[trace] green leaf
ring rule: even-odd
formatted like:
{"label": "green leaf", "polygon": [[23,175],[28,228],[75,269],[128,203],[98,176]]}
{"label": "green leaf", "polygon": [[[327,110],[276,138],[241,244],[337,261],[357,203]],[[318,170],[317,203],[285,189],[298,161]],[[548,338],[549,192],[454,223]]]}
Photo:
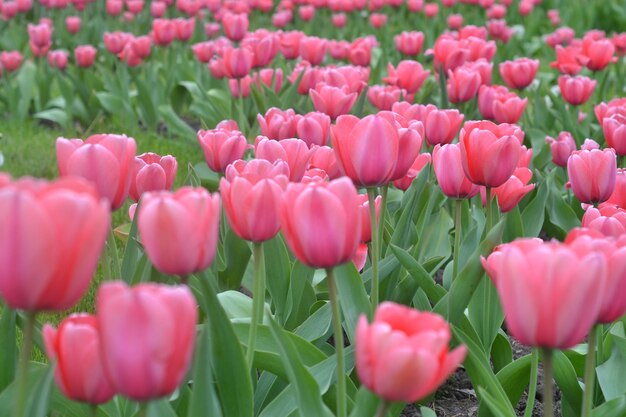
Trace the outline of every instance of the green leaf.
{"label": "green leaf", "polygon": [[[238,237],[229,227],[224,240],[223,246],[226,265],[224,270],[218,272],[220,288],[238,290],[240,286],[251,255],[251,251],[247,242]],[[272,277],[268,273],[267,277]],[[266,280],[270,281],[271,279]]]}
{"label": "green leaf", "polygon": [[304,416],[332,416],[331,412],[324,404],[320,395],[320,390],[319,386],[311,374],[305,367],[297,351],[291,342],[285,335],[286,332],[280,327],[276,321],[272,320],[270,323],[270,327],[272,334],[276,340],[281,354],[281,358],[289,379],[290,383],[294,387],[299,412]]}
{"label": "green leaf", "polygon": [[622,396],[606,402],[598,407],[592,410],[591,417],[622,417],[626,415],[626,396]]}
{"label": "green leaf", "polygon": [[15,374],[15,369],[17,361],[16,334],[16,312],[5,305],[1,307],[0,328],[0,393],[14,380]]}
{"label": "green leaf", "polygon": [[[53,378],[53,369],[51,366],[47,366],[42,376],[36,380],[30,393],[27,407],[26,416],[33,417],[46,417],[48,414],[48,410]],[[32,379],[28,382],[33,383]]]}
{"label": "green leaf", "polygon": [[159,105],[158,110],[165,122],[169,130],[174,134],[183,138],[190,140],[196,140],[196,132],[183,120],[177,115],[171,105]]}
{"label": "green leaf", "polygon": [[198,339],[193,371],[193,387],[187,417],[203,417],[207,415],[214,417],[222,417],[222,414],[219,401],[213,384],[211,372],[209,372],[211,365],[210,361],[212,356],[210,334],[210,328],[208,324],[204,324],[201,329]]}
{"label": "green leaf", "polygon": [[291,271],[292,267],[289,253],[281,236],[277,235],[272,239],[263,243],[265,256],[266,276],[269,278],[266,280],[268,291],[271,296],[272,302],[275,307],[275,315],[280,324],[284,324],[288,315],[287,308],[289,293]]}
{"label": "green leaf", "polygon": [[364,314],[371,318],[371,305],[360,276],[353,263],[349,262],[334,268],[334,270],[340,304],[343,315],[343,319],[345,323],[344,328],[350,341],[354,343],[354,334],[359,317]]}
{"label": "green leaf", "polygon": [[208,311],[207,318],[207,324],[210,330],[211,348],[211,357],[210,362],[212,366],[223,414],[229,417],[253,417],[253,392],[251,379],[242,348],[232,326],[219,302],[212,284],[204,275],[200,280],[203,287],[203,293]]}
{"label": "green leaf", "polygon": [[121,279],[128,283],[132,281],[136,274],[140,255],[140,245],[138,240],[137,225],[141,203],[140,201],[136,207],[134,218],[131,224],[121,264]]}
{"label": "green leaf", "polygon": [[147,126],[153,129],[156,128],[158,121],[158,117],[157,110],[151,91],[143,80],[139,77],[133,77],[136,86],[138,91],[138,100],[141,107],[141,111],[143,116],[143,120]]}
{"label": "green leaf", "polygon": [[[230,290],[219,293],[217,296],[227,316],[232,323],[239,323],[237,322],[249,323],[252,315],[252,298],[238,291]],[[269,309],[264,308],[264,312],[263,323],[268,323],[268,319],[272,316],[269,313]]]}
{"label": "green leaf", "polygon": [[177,417],[176,413],[166,398],[153,401],[149,402],[147,406],[147,417]]}
{"label": "green leaf", "polygon": [[441,300],[446,293],[446,290],[435,282],[430,274],[420,265],[418,261],[414,258],[406,251],[394,245],[390,245],[390,249],[400,262],[403,267],[408,271],[409,275],[413,278],[428,297],[431,302],[435,304]]}
{"label": "green leaf", "polygon": [[27,61],[22,66],[17,76],[17,82],[19,94],[17,109],[15,109],[15,117],[19,120],[24,120],[28,114],[32,99],[34,94],[35,80],[37,72],[37,68],[32,61]]}
{"label": "green leaf", "polygon": [[525,355],[502,368],[496,375],[499,382],[503,388],[512,406],[516,405],[524,392],[530,381],[531,361],[531,355]]}
{"label": "green leaf", "polygon": [[548,196],[548,189],[547,184],[544,182],[540,184],[534,197],[531,201],[525,208],[522,214],[522,222],[524,226],[524,236],[529,237],[533,237],[538,236],[543,226],[545,213],[545,208]]}
{"label": "green leaf", "polygon": [[38,119],[47,120],[57,124],[61,126],[66,126],[68,121],[68,113],[64,110],[53,108],[54,109],[45,110],[34,114],[33,117]]}
{"label": "green leaf", "polygon": [[606,401],[611,400],[623,396],[626,391],[626,380],[624,376],[626,373],[626,339],[614,335],[613,340],[614,346],[610,358],[596,369],[599,384]]}
{"label": "green leaf", "polygon": [[565,354],[558,350],[554,350],[554,378],[556,382],[561,390],[563,396],[574,410],[580,410],[582,405],[582,397],[583,393],[578,381],[578,379],[574,368]]}
{"label": "green leaf", "polygon": [[506,334],[500,329],[497,334],[492,345],[491,354],[492,360],[494,365],[494,369],[496,373],[498,372],[512,362],[513,356],[511,345]]}

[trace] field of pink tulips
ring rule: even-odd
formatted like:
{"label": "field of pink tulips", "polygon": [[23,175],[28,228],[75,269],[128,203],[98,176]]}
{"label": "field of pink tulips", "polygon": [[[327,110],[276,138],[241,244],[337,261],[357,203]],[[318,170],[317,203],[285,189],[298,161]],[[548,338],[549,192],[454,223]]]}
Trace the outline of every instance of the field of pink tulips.
{"label": "field of pink tulips", "polygon": [[626,417],[626,3],[622,0],[40,0],[0,0],[0,417]]}

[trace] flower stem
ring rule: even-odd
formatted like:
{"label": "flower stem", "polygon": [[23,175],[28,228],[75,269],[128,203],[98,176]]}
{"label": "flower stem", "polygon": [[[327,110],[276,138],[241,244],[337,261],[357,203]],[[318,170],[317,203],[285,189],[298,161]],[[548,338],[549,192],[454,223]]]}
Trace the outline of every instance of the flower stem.
{"label": "flower stem", "polygon": [[598,329],[599,325],[594,325],[588,336],[588,350],[586,358],[584,381],[585,385],[582,408],[582,417],[590,417],[593,404],[593,399],[595,383],[595,363],[596,355],[595,357],[596,344],[598,336]]}
{"label": "flower stem", "polygon": [[492,188],[490,187],[486,187],[486,231],[485,235],[487,235],[492,228],[493,226],[492,200]]}
{"label": "flower stem", "polygon": [[25,317],[25,324],[23,330],[23,338],[16,383],[17,389],[16,401],[14,411],[14,417],[21,417],[25,415],[28,386],[27,382],[31,355],[33,346],[33,339],[35,323],[35,312],[26,312]]}
{"label": "flower stem", "polygon": [[327,269],[327,283],[330,303],[331,305],[334,336],[334,341],[336,353],[337,369],[337,417],[347,417],[346,390],[344,352],[344,344],[342,322],[341,315],[335,282],[334,273],[332,269]]}
{"label": "flower stem", "polygon": [[524,414],[524,417],[532,417],[535,402],[537,383],[538,366],[539,354],[538,349],[533,349],[531,356],[531,369],[529,385],[528,397],[526,406]]}
{"label": "flower stem", "polygon": [[370,213],[371,231],[371,243],[372,251],[371,255],[372,265],[372,275],[371,302],[373,310],[375,310],[379,301],[379,262],[380,250],[379,245],[378,220],[377,220],[375,203],[376,197],[376,188],[368,188],[368,200]]}
{"label": "flower stem", "polygon": [[97,417],[98,415],[98,406],[96,405],[90,405],[90,417]]}
{"label": "flower stem", "polygon": [[385,417],[389,408],[391,404],[388,402],[384,400],[382,400],[376,412],[376,417]]}
{"label": "flower stem", "polygon": [[447,88],[446,79],[443,67],[440,63],[438,72],[439,76],[439,80],[441,97],[441,109],[446,109],[449,107],[448,103]]}
{"label": "flower stem", "polygon": [[453,263],[452,280],[456,279],[458,273],[458,269],[460,250],[462,227],[462,201],[459,199],[455,199],[455,229],[454,244]]}
{"label": "flower stem", "polygon": [[[121,267],[119,261],[116,241],[113,229],[111,228],[110,232],[107,238],[107,242],[106,242],[108,262],[110,263],[109,267],[112,266],[112,269],[109,269],[109,277],[107,278],[121,279]],[[113,274],[112,277],[110,274]]]}
{"label": "flower stem", "polygon": [[248,341],[248,348],[246,358],[247,364],[252,369],[256,342],[257,330],[259,321],[262,321],[263,312],[263,308],[265,300],[265,269],[264,252],[262,243],[254,243],[253,246],[254,268],[254,282],[252,316],[249,330]]}
{"label": "flower stem", "polygon": [[378,224],[379,222],[379,253],[381,253],[383,248],[384,239],[385,221],[387,210],[387,198],[388,194],[389,184],[385,184],[385,185],[381,187],[381,193],[380,191],[381,199],[381,203],[380,214]]}
{"label": "flower stem", "polygon": [[553,385],[552,383],[553,375],[553,354],[552,350],[548,348],[543,348],[543,368],[544,372],[543,383],[543,400],[544,417],[554,417],[554,412]]}
{"label": "flower stem", "polygon": [[147,417],[148,413],[148,404],[150,403],[144,402],[143,402],[139,404],[139,408],[137,414],[136,413],[135,417]]}

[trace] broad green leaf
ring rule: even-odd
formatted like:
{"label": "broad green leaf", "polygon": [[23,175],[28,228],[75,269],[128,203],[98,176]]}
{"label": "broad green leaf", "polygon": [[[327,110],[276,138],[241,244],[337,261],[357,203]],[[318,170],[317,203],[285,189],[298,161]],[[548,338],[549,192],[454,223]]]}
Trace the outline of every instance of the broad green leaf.
{"label": "broad green leaf", "polygon": [[212,356],[211,350],[210,329],[209,324],[204,324],[201,328],[198,339],[193,369],[193,378],[191,396],[189,409],[187,417],[203,417],[207,415],[214,417],[222,417],[222,414],[219,402],[215,389],[211,372],[210,373],[211,365],[210,361]]}
{"label": "broad green leaf", "polygon": [[429,273],[408,252],[394,245],[390,245],[390,249],[410,275],[429,298],[434,305],[441,300],[446,293],[445,289],[437,284]]}
{"label": "broad green leaf", "polygon": [[524,236],[529,237],[533,237],[538,236],[542,228],[544,221],[545,211],[548,195],[548,189],[547,184],[544,182],[539,185],[536,193],[534,197],[524,210],[522,214],[522,222],[524,226]]}
{"label": "broad green leaf", "polygon": [[360,276],[353,263],[349,262],[334,268],[335,280],[337,285],[338,297],[343,315],[344,327],[350,341],[354,343],[354,334],[358,318],[363,314],[371,318],[371,305]]}
{"label": "broad green leaf", "polygon": [[138,265],[138,259],[140,255],[140,245],[138,240],[137,223],[139,216],[139,212],[141,208],[141,202],[139,202],[136,207],[135,211],[135,215],[131,224],[127,239],[121,264],[121,279],[128,283],[132,281],[136,274]]}
{"label": "broad green leaf", "polygon": [[296,334],[313,343],[327,340],[330,336],[332,332],[331,325],[332,314],[330,304],[321,300],[319,303],[323,303],[322,307],[318,309],[305,320],[295,331]]}
{"label": "broad green leaf", "polygon": [[508,337],[505,332],[499,329],[493,343],[491,350],[491,355],[494,366],[494,369],[496,373],[498,372],[512,362],[513,358],[513,354],[511,346]]}
{"label": "broad green leaf", "polygon": [[592,410],[591,417],[622,417],[626,415],[626,395],[610,400],[603,404]]}
{"label": "broad green leaf", "polygon": [[[229,290],[219,293],[217,296],[228,318],[234,323],[242,322],[249,323],[252,315],[252,298],[238,291]],[[267,324],[270,316],[266,303],[265,305],[264,312],[263,323]]]}
{"label": "broad green leaf", "polygon": [[195,140],[196,136],[196,132],[183,120],[176,114],[173,108],[169,105],[159,105],[158,110],[160,114],[163,118],[169,130],[174,134],[183,138],[190,140]]}
{"label": "broad green leaf", "polygon": [[560,389],[563,396],[574,410],[580,410],[582,405],[582,390],[578,382],[578,379],[574,368],[565,354],[558,350],[554,350],[554,355],[553,359],[554,365],[554,378]]}
{"label": "broad green leaf", "polygon": [[503,388],[512,406],[516,405],[529,384],[530,381],[531,355],[525,355],[502,368],[496,375],[499,382]]}
{"label": "broad green leaf", "polygon": [[247,242],[238,237],[229,227],[223,244],[226,266],[224,270],[219,271],[219,280],[221,288],[226,289],[238,290],[241,284],[249,260],[251,256],[251,251]]}
{"label": "broad green leaf", "polygon": [[5,304],[0,307],[0,367],[0,393],[14,380],[17,360],[16,335],[16,315],[15,310],[10,309]]}
{"label": "broad green leaf", "polygon": [[272,239],[263,243],[265,257],[266,283],[268,291],[271,295],[272,303],[275,308],[275,315],[281,326],[286,321],[288,300],[290,284],[290,278],[292,266],[288,251],[281,235],[277,235]]}
{"label": "broad green leaf", "polygon": [[490,278],[485,273],[468,306],[468,316],[480,338],[486,351],[490,353],[495,338],[504,320],[504,314],[501,308],[499,297],[496,289]]}
{"label": "broad green leaf", "polygon": [[46,417],[48,414],[48,410],[53,380],[53,368],[50,366],[46,366],[42,376],[33,382],[32,378],[28,383],[34,383],[30,392],[25,416],[34,417]]}
{"label": "broad green leaf", "polygon": [[626,339],[614,335],[613,340],[614,346],[610,358],[596,369],[599,385],[606,400],[612,400],[623,396],[626,392],[626,380],[624,376],[626,373]]}

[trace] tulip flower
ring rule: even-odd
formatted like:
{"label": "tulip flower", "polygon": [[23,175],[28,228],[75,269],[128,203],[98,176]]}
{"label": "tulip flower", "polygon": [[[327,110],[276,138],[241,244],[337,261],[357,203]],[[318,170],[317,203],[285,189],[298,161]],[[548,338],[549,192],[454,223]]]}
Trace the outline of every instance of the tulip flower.
{"label": "tulip flower", "polygon": [[302,116],[296,114],[293,109],[282,110],[274,107],[272,107],[265,112],[265,116],[257,115],[257,120],[261,131],[261,135],[265,136],[270,139],[278,140],[297,137],[297,125]]}
{"label": "tulip flower", "polygon": [[133,166],[136,148],[135,140],[124,135],[104,134],[91,135],[87,140],[58,138],[56,142],[56,150],[60,176],[74,175],[80,176],[92,182],[101,196],[109,200],[112,209],[115,210],[122,206],[128,195],[133,177]]}
{"label": "tulip flower", "polygon": [[343,174],[341,174],[337,160],[336,154],[334,149],[327,146],[319,146],[316,150],[311,158],[309,162],[309,169],[315,168],[320,169],[327,173],[330,179],[334,179],[338,178]]}
{"label": "tulip flower", "polygon": [[132,200],[138,202],[140,197],[144,192],[151,191],[168,190],[172,188],[178,166],[175,156],[167,155],[162,157],[153,153],[145,153],[135,158],[133,173],[129,194]]}
{"label": "tulip flower", "polygon": [[348,86],[339,87],[335,87],[322,83],[318,83],[315,89],[309,90],[310,96],[316,111],[324,113],[334,120],[340,116],[348,113],[356,101],[358,94],[350,91]]}
{"label": "tulip flower", "polygon": [[198,132],[197,139],[203,150],[207,164],[212,171],[223,173],[228,165],[237,160],[242,158],[248,146],[247,140],[240,131],[220,128],[209,130],[201,130]]}
{"label": "tulip flower", "polygon": [[320,112],[310,112],[300,118],[297,122],[296,129],[297,137],[305,142],[310,147],[313,145],[323,146],[327,144],[330,136],[330,127],[331,121],[329,116]]}
{"label": "tulip flower", "polygon": [[462,346],[450,351],[448,345],[451,339],[451,332],[449,326],[441,316],[428,312],[420,312],[405,306],[385,301],[376,310],[373,322],[369,324],[365,315],[360,316],[356,329],[355,350],[356,370],[360,380],[367,388],[387,402],[400,402],[412,403],[424,398],[436,390],[463,361],[468,350]]}
{"label": "tulip flower", "polygon": [[436,109],[429,112],[424,121],[425,135],[429,145],[434,146],[438,144],[446,144],[451,143],[459,131],[465,116],[457,110],[440,110]]}
{"label": "tulip flower", "polygon": [[152,36],[155,43],[160,46],[167,46],[172,43],[176,36],[176,25],[172,20],[157,18],[152,21]]}
{"label": "tulip flower", "polygon": [[251,50],[245,47],[237,48],[228,47],[223,50],[222,55],[224,72],[227,77],[239,79],[249,75],[252,67],[254,56]]}
{"label": "tulip flower", "polygon": [[97,324],[96,317],[86,314],[73,314],[63,320],[57,330],[47,323],[43,328],[42,337],[47,355],[54,367],[54,379],[62,393],[71,400],[89,403],[94,405],[108,402],[115,395],[115,391],[108,379],[103,368],[100,337]]}
{"label": "tulip flower", "polygon": [[74,50],[74,54],[76,62],[78,66],[83,68],[87,68],[92,66],[96,57],[97,52],[96,48],[90,45],[81,45]]}
{"label": "tulip flower", "polygon": [[494,118],[497,123],[515,123],[520,120],[528,102],[527,98],[522,99],[514,93],[510,93],[505,95],[500,95],[495,98],[493,104],[493,110]]}
{"label": "tulip flower", "polygon": [[192,359],[196,334],[197,312],[196,301],[190,289],[185,286],[172,287],[151,283],[141,284],[132,288],[121,282],[112,282],[101,285],[97,295],[96,310],[104,368],[109,380],[117,392],[135,401],[146,401],[167,396],[176,390],[184,379]]}
{"label": "tulip flower", "polygon": [[301,180],[312,156],[315,151],[315,147],[309,148],[305,142],[299,139],[285,139],[278,141],[269,139],[263,136],[258,136],[255,145],[255,154],[257,158],[266,160],[270,162],[274,162],[280,160],[287,162],[289,169],[289,177],[290,181],[297,182]]}
{"label": "tulip flower", "polygon": [[461,103],[466,102],[475,97],[482,83],[480,75],[478,72],[461,67],[460,67],[448,73],[447,87],[447,91],[450,102],[455,103]]}
{"label": "tulip flower", "polygon": [[461,156],[461,149],[459,144],[444,144],[435,146],[432,157],[434,171],[439,185],[444,195],[450,198],[457,199],[470,198],[478,193],[479,187],[471,182],[464,173]]}
{"label": "tulip flower", "polygon": [[48,52],[47,57],[48,62],[50,67],[59,69],[60,70],[64,70],[67,66],[68,60],[68,56],[67,52],[60,50],[56,50]]}
{"label": "tulip flower", "polygon": [[549,143],[552,155],[552,162],[556,165],[562,167],[567,167],[567,161],[572,152],[576,151],[576,143],[571,133],[563,131],[565,132],[560,132],[556,139],[549,136],[546,137],[546,142]]}
{"label": "tulip flower", "polygon": [[219,232],[220,206],[220,199],[217,194],[211,195],[203,188],[182,187],[174,193],[167,191],[148,192],[143,194],[141,207],[139,211],[138,228],[140,236],[148,257],[158,270],[166,274],[181,276],[184,280],[186,276],[206,269],[213,261],[216,251]]}
{"label": "tulip flower", "polygon": [[595,88],[597,83],[596,81],[583,76],[572,77],[568,75],[562,75],[558,80],[559,88],[564,99],[570,104],[576,106],[584,103],[589,99]]}
{"label": "tulip flower", "polygon": [[[513,174],[505,183],[500,186],[493,188],[493,197],[497,197],[498,206],[501,212],[504,213],[511,211],[520,202],[523,197],[535,188],[535,184],[528,184],[528,183],[532,177],[532,172],[530,169],[523,167],[518,167]],[[481,191],[481,196],[484,206],[487,205],[485,189],[482,186]]]}
{"label": "tulip flower", "polygon": [[409,93],[414,94],[419,90],[426,79],[429,75],[430,71],[424,70],[421,64],[416,61],[402,60],[395,69],[391,64],[388,64],[388,77],[383,78],[387,84],[395,85],[405,90]]}
{"label": "tulip flower", "polygon": [[65,20],[66,28],[68,32],[72,34],[76,34],[80,31],[81,25],[81,18],[77,16],[67,16]]}
{"label": "tulip flower", "polygon": [[21,65],[23,61],[23,55],[18,51],[4,51],[0,53],[0,67],[4,70],[9,72],[13,72],[17,70]]}
{"label": "tulip flower", "polygon": [[222,19],[222,24],[226,37],[232,41],[241,41],[245,36],[248,30],[249,22],[247,14],[243,13],[238,14],[234,13],[227,12]]}
{"label": "tulip flower", "polygon": [[401,97],[407,95],[405,90],[393,85],[384,86],[380,85],[375,85],[368,88],[367,95],[368,101],[379,110],[391,110],[393,104],[399,101]]}
{"label": "tulip flower", "polygon": [[626,169],[617,168],[615,188],[609,199],[604,202],[600,204],[600,207],[609,205],[616,206],[620,208],[626,209]]}
{"label": "tulip flower", "polygon": [[607,145],[608,146],[614,149],[617,155],[622,156],[626,155],[626,111],[616,112],[607,117],[604,117],[601,124]]}
{"label": "tulip flower", "polygon": [[603,69],[613,60],[613,56],[615,51],[615,47],[610,39],[599,39],[597,40],[590,36],[584,36],[582,44],[582,54],[588,58],[588,60],[586,64],[587,68],[593,71],[598,71]]}
{"label": "tulip flower", "polygon": [[520,58],[510,61],[505,61],[500,64],[499,67],[500,74],[505,83],[511,88],[518,89],[523,89],[532,83],[536,75],[539,65],[539,60],[535,60],[527,58]]}
{"label": "tulip flower", "polygon": [[589,60],[578,47],[573,46],[563,47],[557,44],[556,49],[556,61],[551,63],[551,67],[558,69],[563,74],[567,74],[572,76],[578,74],[584,66],[586,66]]}
{"label": "tulip flower", "polygon": [[498,97],[503,96],[510,94],[508,89],[506,87],[497,85],[490,86],[482,85],[479,90],[478,97],[478,106],[480,114],[486,119],[493,120],[495,119],[494,108],[494,103]]}
{"label": "tulip flower", "polygon": [[307,36],[300,39],[299,46],[299,54],[301,58],[307,61],[312,65],[317,65],[321,64],[323,60],[326,53],[327,45],[327,41],[321,38],[313,36]]}
{"label": "tulip flower", "polygon": [[597,209],[593,207],[588,208],[582,218],[582,225],[583,227],[599,231],[605,236],[617,238],[626,234],[626,210],[615,206],[605,205]]}
{"label": "tulip flower", "polygon": [[52,45],[52,27],[44,23],[35,25],[33,24],[28,24],[29,46],[34,56],[39,57],[46,55]]}
{"label": "tulip flower", "polygon": [[408,56],[415,56],[419,54],[423,46],[424,40],[424,34],[421,32],[410,32],[404,31],[400,34],[395,36],[394,39],[397,50],[401,53]]}
{"label": "tulip flower", "polygon": [[573,193],[581,202],[592,204],[604,202],[609,198],[615,189],[615,185],[617,172],[615,151],[611,149],[605,149],[603,150],[596,149],[592,150],[583,150],[573,152],[567,162],[567,168],[569,179]]}
{"label": "tulip flower", "polygon": [[419,154],[412,165],[404,176],[398,179],[393,180],[393,185],[397,188],[406,191],[411,185],[414,179],[418,176],[425,166],[431,162],[431,155],[428,153]]}

